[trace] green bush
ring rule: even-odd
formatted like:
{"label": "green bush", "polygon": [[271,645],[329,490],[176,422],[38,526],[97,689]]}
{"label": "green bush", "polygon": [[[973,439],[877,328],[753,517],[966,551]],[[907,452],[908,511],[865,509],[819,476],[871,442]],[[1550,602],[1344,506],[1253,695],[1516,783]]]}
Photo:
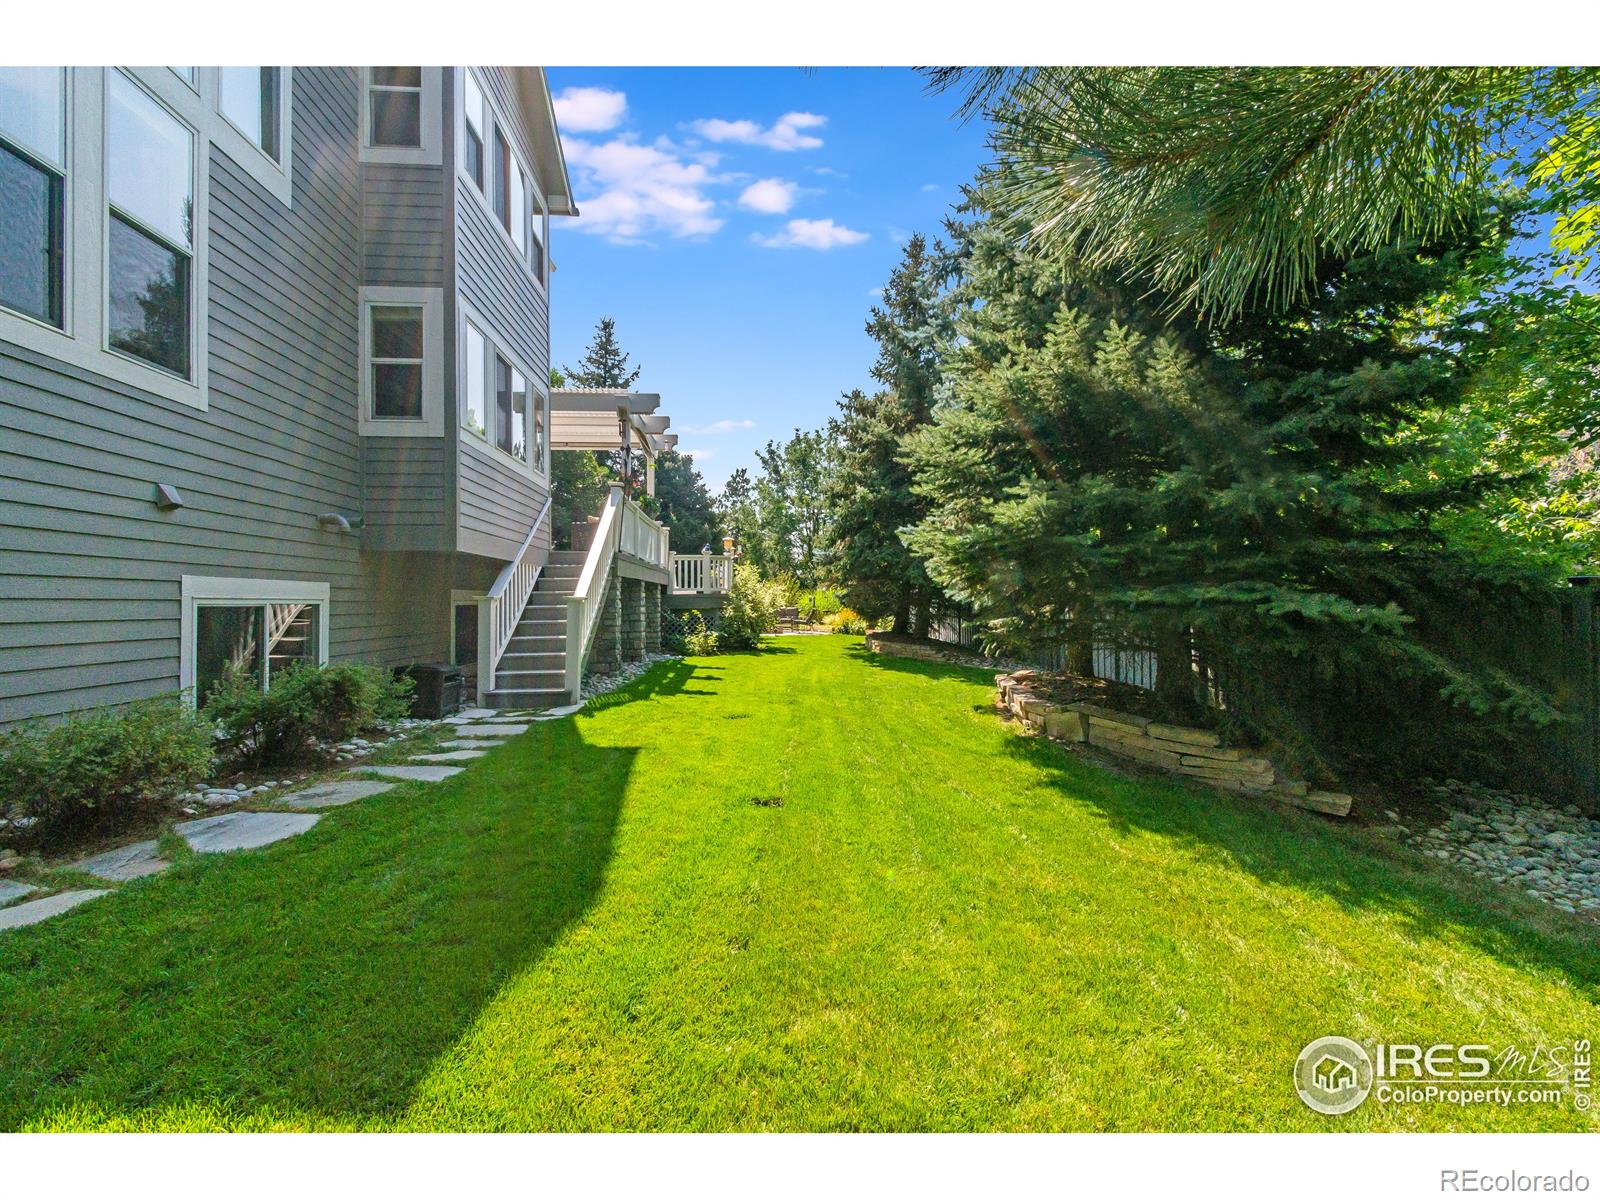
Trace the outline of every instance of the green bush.
{"label": "green bush", "polygon": [[859,635],[867,632],[868,624],[865,618],[849,608],[841,608],[824,619],[824,625],[836,633]]}
{"label": "green bush", "polygon": [[697,610],[691,610],[691,614],[684,622],[683,644],[686,653],[697,656],[717,655],[720,639],[719,634],[708,627],[701,613]]}
{"label": "green bush", "polygon": [[362,664],[343,664],[334,666],[294,666],[273,678],[271,689],[263,694],[252,676],[235,672],[226,673],[206,698],[205,711],[220,727],[228,755],[244,765],[259,767],[298,762],[317,755],[320,743],[338,743],[374,727],[377,723],[407,716],[413,681],[381,667]]}
{"label": "green bush", "polygon": [[761,635],[774,627],[778,608],[785,607],[784,587],[781,582],[763,580],[754,565],[741,563],[735,567],[727,601],[720,615],[721,642],[725,649],[747,649],[756,647]]}
{"label": "green bush", "polygon": [[59,843],[81,834],[115,831],[141,810],[171,799],[201,782],[211,770],[214,734],[210,721],[191,712],[175,697],[85,713],[55,724],[30,726],[0,735],[0,803],[36,820],[30,835],[43,844]]}

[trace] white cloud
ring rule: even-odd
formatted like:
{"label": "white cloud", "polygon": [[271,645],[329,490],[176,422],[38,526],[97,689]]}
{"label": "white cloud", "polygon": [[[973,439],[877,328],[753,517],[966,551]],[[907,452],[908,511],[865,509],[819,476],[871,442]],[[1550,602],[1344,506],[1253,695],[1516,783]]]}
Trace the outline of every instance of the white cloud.
{"label": "white cloud", "polygon": [[837,224],[830,218],[816,220],[796,219],[788,221],[782,231],[769,237],[753,236],[757,244],[772,248],[807,248],[821,251],[840,246],[853,245],[866,240],[870,235]]}
{"label": "white cloud", "polygon": [[626,111],[626,93],[595,87],[566,87],[553,100],[558,125],[565,131],[575,133],[607,132],[620,124]]}
{"label": "white cloud", "polygon": [[776,178],[760,179],[745,188],[739,198],[740,206],[752,211],[771,214],[784,214],[793,206],[799,190],[795,183]]}
{"label": "white cloud", "polygon": [[764,128],[757,122],[750,120],[703,119],[692,122],[689,127],[708,141],[758,145],[781,152],[817,148],[823,145],[822,139],[802,130],[819,128],[827,123],[826,116],[805,112],[791,112],[783,115],[771,126]]}
{"label": "white cloud", "polygon": [[934,183],[926,183],[921,186],[921,191],[927,193],[937,192],[941,190],[941,185]]}
{"label": "white cloud", "polygon": [[680,427],[677,432],[685,434],[703,435],[729,433],[737,430],[755,428],[755,422],[749,419],[739,420],[723,419],[701,427]]}
{"label": "white cloud", "polygon": [[580,216],[567,227],[605,237],[616,242],[634,242],[656,232],[679,238],[711,235],[721,228],[725,220],[714,215],[715,204],[704,189],[721,181],[705,160],[690,160],[665,139],[647,147],[623,136],[602,143],[567,137],[563,143],[569,165],[576,171]]}
{"label": "white cloud", "polygon": [[715,456],[715,451],[707,449],[684,449],[677,452],[686,457],[691,457],[699,461],[703,461],[711,458]]}

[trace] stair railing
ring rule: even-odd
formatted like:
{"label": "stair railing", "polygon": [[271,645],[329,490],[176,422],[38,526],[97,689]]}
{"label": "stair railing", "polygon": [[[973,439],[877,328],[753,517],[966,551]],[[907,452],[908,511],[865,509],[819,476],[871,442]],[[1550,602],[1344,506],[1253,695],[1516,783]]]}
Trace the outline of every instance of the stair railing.
{"label": "stair railing", "polygon": [[571,702],[576,703],[580,699],[583,670],[605,602],[612,566],[620,541],[624,500],[622,484],[611,485],[574,591],[567,601],[566,641],[564,658],[565,674],[564,685]]}
{"label": "stair railing", "polygon": [[523,611],[537,584],[540,573],[548,557],[548,545],[539,542],[538,537],[550,514],[553,498],[547,498],[517,553],[505,566],[490,589],[478,602],[477,702],[481,707],[487,704],[489,691],[493,688],[498,664],[521,619]]}

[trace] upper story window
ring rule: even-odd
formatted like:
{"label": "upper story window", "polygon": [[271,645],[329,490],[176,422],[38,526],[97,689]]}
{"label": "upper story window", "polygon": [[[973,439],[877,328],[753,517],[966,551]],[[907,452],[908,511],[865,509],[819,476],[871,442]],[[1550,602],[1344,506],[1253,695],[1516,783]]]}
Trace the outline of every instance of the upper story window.
{"label": "upper story window", "polygon": [[106,106],[107,238],[107,345],[186,379],[190,375],[192,261],[194,244],[193,133],[122,71],[107,74]]}
{"label": "upper story window", "polygon": [[420,148],[423,144],[422,104],[423,69],[419,66],[371,67],[369,75],[368,116],[368,145],[375,147],[401,147]]}
{"label": "upper story window", "polygon": [[509,144],[497,124],[494,133],[493,179],[492,205],[495,215],[508,232],[512,229],[511,186],[510,178],[513,167]]}
{"label": "upper story window", "polygon": [[463,159],[465,171],[481,191],[485,185],[485,136],[488,125],[486,101],[472,72],[469,68],[463,74]]}
{"label": "upper story window", "polygon": [[0,68],[0,305],[60,328],[64,322],[64,219],[66,170],[65,73],[61,68]]}
{"label": "upper story window", "polygon": [[528,261],[536,278],[543,284],[546,280],[545,227],[546,215],[542,199],[534,191],[529,216],[529,230]]}
{"label": "upper story window", "polygon": [[528,196],[530,191],[527,179],[519,164],[512,163],[509,168],[510,188],[509,207],[510,231],[514,243],[520,252],[526,255],[527,251],[529,216]]}
{"label": "upper story window", "polygon": [[440,436],[443,431],[443,304],[441,288],[371,287],[362,289],[362,363],[360,433],[369,436]]}
{"label": "upper story window", "polygon": [[219,107],[224,116],[249,140],[275,162],[281,159],[280,99],[281,69],[276,67],[244,67],[219,67]]}
{"label": "upper story window", "polygon": [[526,467],[541,471],[545,470],[545,399],[521,364],[483,333],[474,316],[465,316],[462,325],[460,387],[460,428]]}

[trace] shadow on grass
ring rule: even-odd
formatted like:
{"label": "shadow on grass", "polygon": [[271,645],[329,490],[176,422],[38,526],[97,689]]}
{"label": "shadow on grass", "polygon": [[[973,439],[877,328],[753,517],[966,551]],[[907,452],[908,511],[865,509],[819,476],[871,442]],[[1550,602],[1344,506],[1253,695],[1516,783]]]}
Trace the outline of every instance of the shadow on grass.
{"label": "shadow on grass", "polygon": [[[177,1120],[203,1127],[271,1122],[353,1124],[400,1113],[434,1065],[456,1044],[503,983],[535,962],[593,903],[605,875],[636,749],[590,745],[572,720],[543,723],[444,784],[404,785],[389,794],[325,813],[322,825],[300,838],[259,851],[201,857],[51,922],[0,937],[0,1128],[58,1123],[138,1126],[142,1121]],[[680,685],[688,670],[664,673],[652,686]]]}
{"label": "shadow on grass", "polygon": [[[1600,1001],[1600,950],[1590,926],[1507,888],[1423,859],[1409,848],[1384,843],[1371,831],[1253,797],[1213,790],[1156,775],[1130,777],[1109,771],[1040,736],[1006,738],[1005,751],[1069,803],[1091,806],[1118,832],[1152,832],[1204,855],[1217,856],[1262,881],[1327,896],[1351,911],[1379,911],[1399,917],[1418,938],[1462,937],[1506,963],[1525,969],[1558,971],[1589,996]],[[847,652],[874,668],[936,680],[955,680],[992,687],[996,669],[886,657],[860,647]],[[976,703],[970,710],[1004,719],[991,703]]]}

